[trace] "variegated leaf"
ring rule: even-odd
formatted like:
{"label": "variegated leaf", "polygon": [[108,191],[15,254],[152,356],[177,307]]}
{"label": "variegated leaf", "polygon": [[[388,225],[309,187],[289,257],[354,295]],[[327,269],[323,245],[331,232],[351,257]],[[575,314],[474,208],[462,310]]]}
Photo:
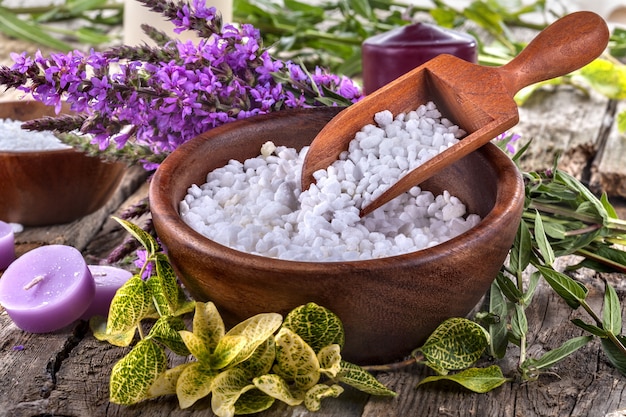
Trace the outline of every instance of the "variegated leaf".
{"label": "variegated leaf", "polygon": [[179,377],[186,367],[191,365],[193,363],[185,363],[169,369],[162,373],[148,390],[147,395],[149,398],[153,398],[161,396],[176,394],[176,386]]}
{"label": "variegated leaf", "polygon": [[118,289],[111,303],[107,324],[107,329],[106,333],[110,335],[114,334],[125,333],[139,325],[140,321],[145,318],[154,307],[149,289],[139,275],[135,275],[128,280],[122,287]]}
{"label": "variegated leaf", "polygon": [[189,407],[194,404],[198,400],[207,396],[211,393],[213,379],[217,376],[217,372],[204,365],[200,362],[193,362],[184,368],[178,378],[176,388],[176,392],[179,402],[180,408],[184,409]]}
{"label": "variegated leaf", "polygon": [[317,384],[308,390],[305,395],[304,400],[304,404],[306,408],[310,411],[318,411],[321,407],[321,400],[325,398],[331,397],[336,398],[343,393],[344,389],[340,386],[336,384],[329,386],[325,384]]}
{"label": "variegated leaf", "polygon": [[298,389],[305,390],[313,386],[319,381],[320,375],[320,366],[316,355],[312,348],[298,335],[289,329],[283,327],[276,336],[276,361],[281,374],[287,377],[291,381],[295,382]]}
{"label": "variegated leaf", "polygon": [[319,370],[330,378],[335,378],[341,369],[341,347],[337,344],[333,344],[323,348],[318,352],[317,356],[321,369]]}
{"label": "variegated leaf", "polygon": [[214,303],[210,302],[204,303],[200,302],[196,302],[195,312],[193,320],[193,330],[197,337],[204,341],[206,348],[209,352],[213,352],[217,346],[220,340],[225,335],[225,327],[222,319]]}
{"label": "variegated leaf", "polygon": [[238,358],[242,350],[246,349],[249,343],[248,339],[244,336],[240,335],[234,335],[226,334],[219,342],[215,350],[210,356],[210,366],[214,369],[221,369],[235,363],[235,359]]}
{"label": "variegated leaf", "polygon": [[136,327],[132,328],[125,333],[106,334],[107,319],[100,316],[94,316],[89,320],[90,327],[95,338],[101,341],[105,341],[115,346],[122,347],[126,347],[130,345],[134,339],[136,332]]}
{"label": "variegated leaf", "polygon": [[179,287],[175,273],[166,255],[162,253],[157,253],[156,256],[155,262],[157,277],[160,283],[161,291],[162,294],[169,307],[169,314],[174,314],[174,312],[178,310],[179,296]]}
{"label": "variegated leaf", "polygon": [[244,361],[250,357],[258,346],[265,342],[265,340],[276,332],[282,323],[282,315],[275,313],[263,313],[254,316],[242,322],[235,326],[227,332],[226,336],[244,336],[247,340],[247,344],[232,361],[230,365],[235,365]]}
{"label": "variegated leaf", "polygon": [[224,371],[217,375],[213,382],[211,405],[213,413],[220,417],[231,417],[235,415],[235,404],[242,394],[252,389],[257,389],[248,377],[245,371],[241,369],[234,368]]}
{"label": "variegated leaf", "polygon": [[112,218],[116,221],[125,229],[136,239],[138,240],[148,253],[148,257],[152,257],[157,251],[159,246],[155,238],[147,232],[131,222],[122,219],[114,216]]}
{"label": "variegated leaf", "polygon": [[237,415],[250,414],[254,414],[266,410],[272,406],[275,401],[275,398],[268,395],[256,388],[245,392],[240,396],[235,405],[235,412]]}
{"label": "variegated leaf", "polygon": [[472,365],[475,361],[479,359],[489,344],[489,336],[485,329],[473,321],[463,318],[452,318],[443,322],[429,337],[423,346],[419,348],[426,358],[428,365],[441,373],[446,374],[442,371],[464,369]]}
{"label": "variegated leaf", "polygon": [[186,330],[179,331],[179,333],[185,345],[191,354],[200,362],[206,363],[210,363],[211,359],[211,353],[207,348],[203,340],[194,333]]}
{"label": "variegated leaf", "polygon": [[115,364],[112,370],[110,378],[110,401],[117,404],[126,405],[132,405],[148,398],[148,390],[158,378],[167,369],[167,357],[163,349],[151,339],[144,339],[137,344],[128,354]]}
{"label": "variegated leaf", "polygon": [[373,395],[384,396],[396,396],[397,394],[393,391],[388,389],[382,384],[372,375],[359,366],[345,361],[341,361],[342,368],[339,375],[338,380],[359,390]]}
{"label": "variegated leaf", "polygon": [[249,379],[251,378],[265,374],[270,372],[275,359],[276,353],[275,342],[274,337],[268,337],[264,343],[257,347],[252,356],[245,361],[238,364],[237,368],[244,370],[247,374]]}
{"label": "variegated leaf", "polygon": [[324,347],[333,344],[337,344],[342,348],[344,343],[344,331],[342,323],[338,316],[329,310],[312,302],[296,308],[289,313],[285,318],[283,326],[290,329],[297,334],[317,352]]}
{"label": "variegated leaf", "polygon": [[184,321],[179,317],[164,316],[158,319],[151,328],[149,335],[166,346],[175,353],[182,356],[186,356],[190,354],[179,332],[180,331],[185,329]]}
{"label": "variegated leaf", "polygon": [[260,390],[266,394],[283,402],[291,406],[295,406],[301,404],[303,401],[303,393],[292,393],[286,381],[276,374],[267,374],[253,379],[254,385]]}

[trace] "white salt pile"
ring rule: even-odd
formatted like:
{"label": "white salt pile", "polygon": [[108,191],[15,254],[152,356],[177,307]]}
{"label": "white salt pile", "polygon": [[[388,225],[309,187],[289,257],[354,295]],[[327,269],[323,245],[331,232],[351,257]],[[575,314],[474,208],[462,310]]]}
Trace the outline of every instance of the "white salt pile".
{"label": "white salt pile", "polygon": [[221,244],[244,252],[288,260],[311,261],[348,261],[386,257],[415,251],[439,244],[470,229],[480,221],[479,216],[471,214],[466,217],[466,208],[460,200],[446,192],[437,196],[416,187],[361,219],[358,214],[361,206],[382,192],[407,172],[457,142],[466,133],[441,116],[432,102],[412,112],[397,115],[395,119],[388,110],[375,115],[376,125],[366,125],[350,144],[349,149],[329,168],[315,173],[316,183],[302,193],[299,186],[302,163],[308,147],[299,152],[294,149],[265,144],[259,157],[240,162],[234,161],[208,174],[206,183],[200,186],[192,185],[180,206],[181,216],[194,230]]}
{"label": "white salt pile", "polygon": [[71,147],[62,142],[53,134],[49,132],[28,131],[21,128],[22,121],[8,119],[0,119],[0,151],[9,151],[14,152],[51,150],[62,149],[66,149]]}

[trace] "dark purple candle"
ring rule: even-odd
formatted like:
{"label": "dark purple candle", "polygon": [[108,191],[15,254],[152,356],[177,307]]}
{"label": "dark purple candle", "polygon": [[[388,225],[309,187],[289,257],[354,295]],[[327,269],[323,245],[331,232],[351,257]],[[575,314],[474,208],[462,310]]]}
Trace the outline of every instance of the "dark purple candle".
{"label": "dark purple candle", "polygon": [[435,25],[424,23],[417,23],[394,29],[388,32],[371,37],[365,40],[362,45],[362,71],[364,92],[368,94],[435,57],[441,54],[449,54],[470,62],[477,63],[476,41],[471,35],[442,28]]}

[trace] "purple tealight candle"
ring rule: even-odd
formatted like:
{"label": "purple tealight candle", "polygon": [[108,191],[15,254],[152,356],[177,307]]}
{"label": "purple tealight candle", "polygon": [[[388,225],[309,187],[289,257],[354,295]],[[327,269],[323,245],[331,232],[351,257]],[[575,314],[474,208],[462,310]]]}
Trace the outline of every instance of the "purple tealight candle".
{"label": "purple tealight candle", "polygon": [[95,295],[90,306],[81,318],[87,320],[94,316],[108,316],[110,306],[111,302],[115,295],[117,290],[132,277],[132,273],[126,270],[110,266],[102,265],[89,265],[88,267],[92,275],[95,282]]}
{"label": "purple tealight candle", "polygon": [[14,235],[13,230],[10,224],[0,221],[0,270],[6,269],[15,259],[15,246]]}
{"label": "purple tealight candle", "polygon": [[50,245],[37,248],[26,253],[13,262],[6,270],[0,280],[0,302],[16,325],[23,330],[34,333],[46,333],[61,329],[80,318],[91,305],[95,292],[94,280],[80,252],[73,247],[61,245]]}

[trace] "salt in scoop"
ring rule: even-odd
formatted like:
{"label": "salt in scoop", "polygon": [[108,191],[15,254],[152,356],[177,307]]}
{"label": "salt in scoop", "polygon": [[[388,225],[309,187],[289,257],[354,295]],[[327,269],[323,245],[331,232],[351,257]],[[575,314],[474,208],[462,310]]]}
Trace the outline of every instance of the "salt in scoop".
{"label": "salt in scoop", "polygon": [[583,11],[570,14],[554,22],[536,36],[521,53],[508,63],[500,67],[490,67],[474,64],[445,53],[436,57],[395,80],[342,111],[329,122],[317,135],[311,144],[303,163],[301,180],[302,190],[306,190],[314,181],[313,173],[331,165],[363,126],[372,123],[375,114],[387,109],[395,115],[416,109],[420,105],[432,101],[444,116],[467,132],[466,136],[456,144],[430,159],[405,175],[383,193],[361,209],[360,215],[364,216],[389,201],[432,176],[440,170],[472,152],[518,123],[520,115],[513,96],[522,88],[535,83],[567,74],[584,66],[602,54],[608,44],[609,32],[606,22],[594,12]]}

